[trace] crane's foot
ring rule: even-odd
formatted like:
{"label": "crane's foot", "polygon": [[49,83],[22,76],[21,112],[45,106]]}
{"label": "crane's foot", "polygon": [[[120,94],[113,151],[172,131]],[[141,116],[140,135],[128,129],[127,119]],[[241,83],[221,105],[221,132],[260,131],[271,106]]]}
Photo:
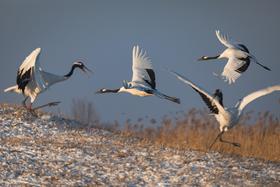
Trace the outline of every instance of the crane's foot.
{"label": "crane's foot", "polygon": [[30,109],[29,110],[30,114],[35,117],[38,117],[38,114],[34,111],[36,110]]}
{"label": "crane's foot", "polygon": [[233,142],[228,141],[223,139],[220,137],[220,142],[230,144],[236,147],[241,147],[241,145],[239,143]]}
{"label": "crane's foot", "polygon": [[227,140],[222,139],[222,134],[223,136],[224,131],[223,131],[219,133],[213,142],[208,149],[210,151],[212,147],[218,139],[220,139],[218,140],[222,143],[225,143],[230,144],[236,147],[241,147],[241,145],[239,143],[227,141]]}
{"label": "crane's foot", "polygon": [[34,109],[32,109],[32,104],[26,105],[26,103],[24,102],[22,103],[24,108],[28,111],[30,112]]}
{"label": "crane's foot", "polygon": [[33,116],[36,117],[38,117],[38,116],[34,110],[33,108],[32,110],[32,104],[28,105],[24,105],[25,109]]}
{"label": "crane's foot", "polygon": [[[27,109],[28,109],[27,104],[26,106],[26,101],[28,98],[29,97],[25,97],[25,98],[22,102],[22,106]],[[30,107],[31,109],[31,104]]]}
{"label": "crane's foot", "polygon": [[241,147],[241,144],[233,142],[232,141],[232,145],[237,147]]}
{"label": "crane's foot", "polygon": [[57,102],[51,102],[37,107],[33,108],[34,111],[45,107],[49,107],[56,106],[60,103],[62,102],[58,101],[55,101]]}

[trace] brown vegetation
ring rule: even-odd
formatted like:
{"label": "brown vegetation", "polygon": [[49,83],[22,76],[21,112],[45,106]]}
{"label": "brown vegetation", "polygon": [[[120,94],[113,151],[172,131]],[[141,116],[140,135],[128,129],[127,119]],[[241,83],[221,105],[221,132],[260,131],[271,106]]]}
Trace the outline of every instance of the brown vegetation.
{"label": "brown vegetation", "polygon": [[[219,132],[218,124],[215,120],[213,116],[208,115],[207,110],[200,110],[192,109],[179,119],[164,117],[159,125],[154,124],[155,120],[151,119],[149,124],[143,125],[141,120],[134,123],[129,120],[126,121],[125,125],[120,129],[122,134],[126,136],[135,136],[140,137],[144,142],[154,143],[160,146],[172,147],[178,149],[189,149],[203,151],[207,152],[210,144],[212,142]],[[219,142],[217,142],[212,148],[213,151],[217,151],[222,153],[235,154],[252,157],[262,158],[267,160],[280,161],[280,122],[278,118],[273,116],[269,112],[259,113],[257,119],[251,119],[251,116],[257,116],[253,113],[248,112],[243,116],[238,125],[231,129],[223,135],[224,139],[241,143],[241,148]],[[76,115],[76,119],[91,123],[89,119],[96,121],[94,117],[87,117],[91,114],[88,110],[87,114],[85,121],[82,116]],[[117,131],[118,123],[114,124],[106,124],[105,126],[107,130]],[[78,106],[85,106],[85,104],[75,104],[76,110],[80,111]],[[86,101],[78,101],[82,103]]]}
{"label": "brown vegetation", "polygon": [[73,99],[72,103],[71,114],[74,119],[80,122],[89,126],[93,126],[97,124],[99,124],[99,118],[94,106],[91,102],[87,102],[86,100],[82,99]]}

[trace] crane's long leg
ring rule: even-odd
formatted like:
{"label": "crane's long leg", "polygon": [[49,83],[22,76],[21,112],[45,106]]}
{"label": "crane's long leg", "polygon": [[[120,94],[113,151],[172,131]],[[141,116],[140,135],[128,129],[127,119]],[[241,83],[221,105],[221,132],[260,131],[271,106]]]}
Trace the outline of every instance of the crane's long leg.
{"label": "crane's long leg", "polygon": [[240,147],[241,145],[239,143],[227,141],[228,140],[223,140],[221,136],[220,135],[220,140],[219,138],[220,142],[225,143],[232,144],[233,146]]}
{"label": "crane's long leg", "polygon": [[224,132],[225,131],[223,131],[219,133],[211,145],[210,144],[209,150],[210,150],[217,140],[219,137],[221,140],[221,137]]}
{"label": "crane's long leg", "polygon": [[240,147],[240,144],[235,142],[232,142],[225,140],[222,139],[222,134],[223,136],[224,131],[223,131],[219,133],[211,145],[210,144],[209,151],[211,149],[214,144],[218,139],[219,137],[219,141],[223,143],[227,143],[237,147]]}
{"label": "crane's long leg", "polygon": [[26,102],[28,98],[27,96],[22,102],[23,107],[29,112],[33,115],[37,117],[36,113],[33,111],[32,107],[32,103],[31,103],[28,105],[26,105]]}
{"label": "crane's long leg", "polygon": [[32,111],[32,107],[31,109],[32,106],[32,103],[29,104],[31,105],[26,105],[26,102],[28,98],[28,96],[26,97],[25,98],[22,102],[23,107],[27,109],[28,111]]}
{"label": "crane's long leg", "polygon": [[34,108],[32,108],[32,104],[31,102],[29,106],[28,107],[25,103],[27,99],[26,97],[24,101],[23,100],[23,105],[34,117],[38,117],[38,116],[35,111],[36,110],[37,110],[44,107],[51,106],[55,106],[59,104],[61,102],[51,102]]}
{"label": "crane's long leg", "polygon": [[60,102],[61,101],[56,101],[58,102],[52,102],[39,106],[32,109],[34,111],[45,107],[49,106],[49,107],[58,105]]}
{"label": "crane's long leg", "polygon": [[25,97],[25,98],[22,102],[23,107],[26,108],[27,108],[26,102],[28,98],[29,97]]}

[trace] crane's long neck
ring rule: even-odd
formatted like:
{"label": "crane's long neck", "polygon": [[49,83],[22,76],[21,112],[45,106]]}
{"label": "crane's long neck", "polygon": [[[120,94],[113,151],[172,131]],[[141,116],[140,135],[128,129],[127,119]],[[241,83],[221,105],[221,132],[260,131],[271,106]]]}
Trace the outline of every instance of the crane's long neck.
{"label": "crane's long neck", "polygon": [[103,93],[118,93],[120,90],[120,88],[116,88],[118,89],[103,89]]}
{"label": "crane's long neck", "polygon": [[73,64],[70,71],[68,71],[70,72],[63,76],[66,78],[68,78],[72,76],[75,68],[79,67],[78,66],[74,64],[74,66]]}

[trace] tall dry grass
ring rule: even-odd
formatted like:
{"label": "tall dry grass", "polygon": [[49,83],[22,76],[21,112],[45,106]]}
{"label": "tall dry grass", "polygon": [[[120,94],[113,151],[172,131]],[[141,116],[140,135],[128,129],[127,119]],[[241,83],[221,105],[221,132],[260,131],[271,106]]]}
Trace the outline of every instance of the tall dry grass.
{"label": "tall dry grass", "polygon": [[[161,123],[161,127],[136,129],[134,128],[137,124],[132,125],[127,123],[125,130],[126,134],[140,137],[144,140],[147,140],[153,143],[163,146],[171,147],[179,149],[189,149],[207,152],[209,151],[209,147],[219,132],[218,124],[213,117],[209,116],[205,109],[204,111],[199,110],[193,109],[186,113],[184,117],[175,121],[170,118],[164,118]],[[214,145],[211,150],[223,153],[234,154],[245,156],[261,158],[267,160],[280,161],[280,123],[279,119],[268,112],[259,113],[257,119],[251,119],[251,116],[255,113],[248,113],[243,116],[238,125],[224,134],[223,139],[240,143],[242,147],[237,147],[217,141]],[[250,124],[252,120],[254,123]]]}
{"label": "tall dry grass", "polygon": [[90,129],[91,128],[100,128],[111,131],[117,131],[119,125],[116,121],[114,124],[108,123],[101,123],[100,120],[98,113],[95,108],[94,104],[93,103],[88,101],[85,99],[78,98],[72,100],[72,104],[70,118],[75,120],[78,121],[80,126],[79,127],[75,127],[81,129],[86,128]]}
{"label": "tall dry grass", "polygon": [[91,126],[98,124],[99,124],[99,117],[95,108],[93,104],[94,103],[89,102],[84,99],[74,99],[72,100],[72,104],[71,113],[72,117],[83,124],[85,124]]}
{"label": "tall dry grass", "polygon": [[[84,124],[90,124],[96,127],[103,128],[112,131],[121,131],[121,134],[125,136],[136,136],[142,139],[143,143],[147,142],[156,144],[162,146],[172,147],[178,149],[190,149],[208,152],[208,148],[219,132],[218,124],[213,116],[208,116],[208,110],[200,110],[192,109],[179,118],[165,117],[158,122],[154,119],[150,119],[148,123],[138,120],[136,122],[132,122],[132,120],[127,120],[124,125],[119,125],[117,121],[112,124],[107,123],[105,124],[100,122],[93,105],[83,100],[75,100],[73,103],[73,117]],[[231,129],[223,135],[223,139],[240,143],[242,147],[237,147],[217,141],[214,145],[211,150],[220,152],[222,153],[235,154],[252,157],[262,158],[267,160],[280,161],[280,123],[279,118],[272,115],[268,112],[258,113],[249,112],[244,114],[238,125]],[[252,116],[257,116],[256,119],[252,119]]]}

